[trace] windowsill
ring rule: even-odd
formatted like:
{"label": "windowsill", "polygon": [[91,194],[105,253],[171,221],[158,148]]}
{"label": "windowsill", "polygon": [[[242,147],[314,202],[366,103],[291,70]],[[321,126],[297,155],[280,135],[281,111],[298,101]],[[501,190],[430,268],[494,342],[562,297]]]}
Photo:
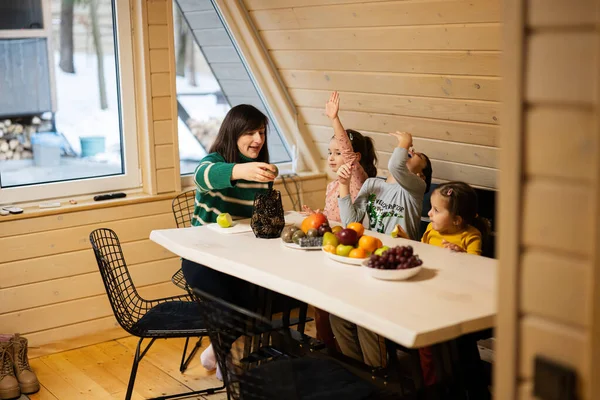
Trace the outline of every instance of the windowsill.
{"label": "windowsill", "polygon": [[[12,214],[5,216],[0,216],[0,222],[48,216],[74,212],[98,209],[107,208],[132,204],[150,202],[173,198],[173,194],[152,195],[145,193],[138,189],[134,190],[125,190],[119,191],[127,194],[127,197],[118,199],[99,201],[94,201],[93,198],[95,194],[43,200],[38,202],[17,203],[13,203],[15,206],[23,209],[23,213],[19,214]],[[54,208],[40,208],[38,204],[47,202],[60,202],[62,206]],[[69,200],[75,200],[78,204],[70,204]]]}
{"label": "windowsill", "polygon": [[[67,213],[122,206],[132,204],[145,203],[175,198],[176,193],[169,193],[157,195],[151,195],[138,190],[123,190],[127,197],[118,199],[101,201],[94,201],[92,195],[77,196],[45,200],[38,202],[16,203],[14,205],[23,209],[23,213],[19,214],[12,214],[5,216],[0,216],[0,223],[2,222],[62,214]],[[292,178],[297,182],[299,182],[322,178],[326,178],[327,174],[322,172],[301,172]],[[43,202],[60,202],[62,206],[55,208],[39,208],[39,204]],[[283,180],[280,177],[275,180],[275,185],[283,184]],[[193,184],[184,188],[183,191],[189,190],[194,188]],[[69,200],[75,200],[78,204],[70,204]],[[292,183],[291,176],[288,182]]]}

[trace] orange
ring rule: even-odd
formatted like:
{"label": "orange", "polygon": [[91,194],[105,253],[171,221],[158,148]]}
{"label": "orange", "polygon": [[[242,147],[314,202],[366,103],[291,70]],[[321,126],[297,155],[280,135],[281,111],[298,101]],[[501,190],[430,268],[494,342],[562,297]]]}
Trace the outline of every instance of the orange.
{"label": "orange", "polygon": [[324,214],[320,213],[313,213],[307,217],[303,220],[301,226],[301,230],[306,234],[309,229],[318,229],[323,223],[327,223],[328,221]]}
{"label": "orange", "polygon": [[373,253],[378,247],[378,239],[374,237],[365,235],[359,239],[358,243],[358,247],[363,249],[367,252]]}
{"label": "orange", "polygon": [[383,247],[383,244],[381,240],[377,238],[376,237],[377,245],[377,249]]}
{"label": "orange", "polygon": [[351,229],[357,232],[359,239],[364,233],[364,226],[359,222],[352,222],[346,226],[347,229]]}
{"label": "orange", "polygon": [[367,256],[367,252],[363,249],[359,247],[352,250],[350,252],[348,256],[351,258],[366,258]]}

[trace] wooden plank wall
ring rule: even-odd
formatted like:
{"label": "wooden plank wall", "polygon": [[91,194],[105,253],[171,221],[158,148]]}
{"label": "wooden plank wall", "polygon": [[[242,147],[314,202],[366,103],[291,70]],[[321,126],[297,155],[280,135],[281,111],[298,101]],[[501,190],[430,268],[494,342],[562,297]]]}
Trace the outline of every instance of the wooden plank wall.
{"label": "wooden plank wall", "polygon": [[[513,193],[501,199],[500,220],[500,289],[498,325],[498,360],[496,380],[496,398],[532,399],[533,360],[538,354],[572,368],[579,374],[578,396],[582,399],[598,399],[600,387],[597,377],[600,360],[598,356],[600,264],[598,253],[600,209],[600,119],[598,111],[600,94],[599,69],[600,43],[598,2],[591,0],[573,1],[507,0],[506,39],[515,44],[514,50],[507,50],[505,79],[510,87],[504,100],[507,107],[506,118],[511,118],[502,134],[507,140],[501,175],[503,184],[501,193]],[[512,201],[517,207],[513,214],[503,203]],[[514,226],[516,231],[511,239],[511,232],[502,232]]]}
{"label": "wooden plank wall", "polygon": [[144,0],[141,11],[144,23],[145,37],[144,45],[149,55],[149,69],[144,69],[150,88],[146,95],[150,102],[148,106],[149,124],[149,150],[155,154],[150,154],[148,168],[155,171],[152,182],[147,184],[152,193],[166,193],[180,190],[181,186],[179,182],[180,171],[179,164],[179,153],[177,127],[177,107],[175,95],[175,73],[173,13],[173,5],[171,1],[163,0]]}
{"label": "wooden plank wall", "polygon": [[[433,160],[435,177],[442,180],[463,180],[478,186],[493,188],[497,186],[497,146],[499,117],[498,113],[501,82],[499,69],[501,21],[500,0],[386,1],[326,0],[244,0],[245,5],[298,111],[300,123],[305,124],[305,132],[316,143],[324,162],[332,130],[323,108],[331,90],[341,91],[342,111],[340,115],[345,127],[359,130],[374,138],[380,159],[379,167],[384,173],[395,142],[385,135],[388,131],[405,130],[416,135],[415,145]],[[323,161],[323,171],[328,169]]]}

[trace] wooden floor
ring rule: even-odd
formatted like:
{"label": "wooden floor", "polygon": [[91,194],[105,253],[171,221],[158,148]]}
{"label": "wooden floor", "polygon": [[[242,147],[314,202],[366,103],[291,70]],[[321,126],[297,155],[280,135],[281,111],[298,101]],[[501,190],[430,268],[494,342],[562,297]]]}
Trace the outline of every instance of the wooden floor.
{"label": "wooden floor", "polygon": [[[128,337],[82,348],[32,359],[30,363],[41,384],[41,392],[28,396],[33,400],[108,399],[124,400],[138,338]],[[220,386],[221,382],[216,379],[215,373],[206,371],[200,364],[200,350],[183,375],[178,371],[185,339],[169,339],[157,340],[139,365],[133,399],[142,399],[188,391]],[[223,392],[208,396],[188,397],[198,399],[218,400],[227,399]],[[308,323],[306,334],[314,334],[314,323]],[[204,348],[208,345],[209,341],[206,337],[202,343]]]}
{"label": "wooden floor", "polygon": [[[136,337],[128,337],[91,346],[29,360],[30,364],[37,375],[42,387],[39,393],[29,396],[34,400],[56,399],[60,400],[79,399],[124,399],[126,391],[137,341]],[[184,374],[179,373],[179,365],[185,339],[170,339],[166,340],[157,340],[139,365],[134,392],[133,399],[143,399],[181,392],[221,386],[213,372],[208,372],[200,364],[199,353],[192,361]],[[207,396],[212,400],[227,398],[225,394]],[[203,339],[203,347],[208,345],[208,339]],[[203,399],[206,397],[197,396],[196,399]]]}

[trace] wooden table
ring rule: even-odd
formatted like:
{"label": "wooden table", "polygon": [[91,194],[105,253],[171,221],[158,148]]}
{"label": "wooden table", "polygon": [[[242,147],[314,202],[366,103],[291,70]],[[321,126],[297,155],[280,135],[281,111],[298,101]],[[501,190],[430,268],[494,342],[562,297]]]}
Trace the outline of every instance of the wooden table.
{"label": "wooden table", "polygon": [[[371,278],[366,268],[342,264],[332,260],[323,251],[301,251],[284,247],[280,239],[257,239],[252,232],[230,235],[220,234],[206,227],[151,231],[150,239],[181,257],[313,305],[371,330],[405,347],[416,348],[449,341],[462,335],[493,327],[496,310],[496,278],[497,260],[452,252],[445,249],[366,231],[365,234],[378,237],[388,246],[412,245],[426,267],[415,277],[407,281],[382,281]],[[299,224],[303,217],[293,212],[285,218]]]}

